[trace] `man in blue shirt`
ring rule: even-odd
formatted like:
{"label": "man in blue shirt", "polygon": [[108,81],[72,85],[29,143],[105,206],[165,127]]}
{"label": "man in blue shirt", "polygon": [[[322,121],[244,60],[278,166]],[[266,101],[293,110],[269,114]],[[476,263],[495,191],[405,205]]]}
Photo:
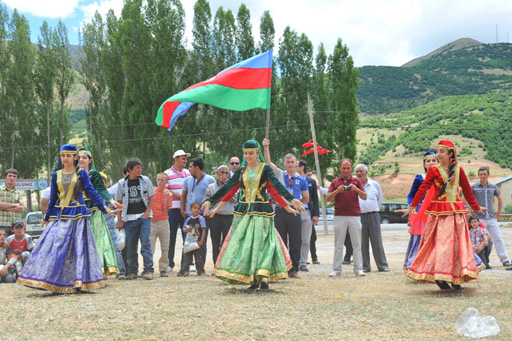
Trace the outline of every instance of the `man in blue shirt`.
{"label": "man in blue shirt", "polygon": [[[308,241],[310,237],[312,224],[310,212],[308,208],[309,198],[308,184],[305,178],[299,175],[297,171],[298,164],[297,159],[294,154],[289,154],[285,155],[283,163],[285,170],[279,169],[276,165],[271,162],[269,148],[270,141],[264,138],[263,142],[265,162],[270,165],[279,180],[295,198],[301,201],[304,205],[305,211],[302,211],[300,216],[289,213],[283,208],[276,204],[276,207],[274,220],[275,226],[285,245],[289,245],[289,251],[292,262],[292,267],[289,273],[289,277],[295,278],[299,277],[298,272],[301,264],[302,226],[302,220],[305,220],[304,224],[309,224],[309,230]],[[303,271],[307,271],[304,261],[304,266]]]}
{"label": "man in blue shirt", "polygon": [[[181,213],[185,220],[192,215],[190,209],[190,204],[195,201],[202,202],[205,195],[206,190],[210,184],[215,183],[215,179],[211,176],[205,173],[204,172],[204,161],[200,158],[194,158],[190,160],[189,169],[191,176],[185,178],[182,191],[181,200]],[[204,259],[206,259],[207,248],[204,244]],[[206,230],[205,241],[208,237],[208,226]],[[203,211],[201,211],[202,216]]]}

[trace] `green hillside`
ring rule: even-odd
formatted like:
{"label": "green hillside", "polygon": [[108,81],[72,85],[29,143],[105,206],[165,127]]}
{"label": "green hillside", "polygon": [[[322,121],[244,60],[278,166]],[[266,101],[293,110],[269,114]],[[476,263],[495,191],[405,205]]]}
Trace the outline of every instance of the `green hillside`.
{"label": "green hillside", "polygon": [[512,89],[512,44],[508,43],[482,44],[463,48],[433,55],[410,67],[366,66],[360,68],[359,76],[361,80],[357,95],[361,111],[370,113],[375,112],[389,112],[410,109],[444,96],[483,94],[493,91]]}
{"label": "green hillside", "polygon": [[369,140],[364,141],[359,152],[361,162],[371,164],[390,151],[397,157],[422,153],[431,146],[432,141],[437,141],[440,136],[450,136],[455,135],[470,139],[482,141],[459,149],[459,157],[469,159],[473,158],[473,148],[480,148],[486,152],[485,158],[497,163],[503,168],[512,168],[512,110],[512,90],[507,90],[480,95],[446,96],[409,110],[393,114],[382,114],[371,116],[361,120],[359,130],[365,129],[373,132],[373,137]]}

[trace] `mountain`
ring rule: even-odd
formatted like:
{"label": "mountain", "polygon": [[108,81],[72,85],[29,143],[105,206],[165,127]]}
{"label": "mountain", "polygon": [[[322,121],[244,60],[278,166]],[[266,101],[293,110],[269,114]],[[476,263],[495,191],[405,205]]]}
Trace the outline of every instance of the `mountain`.
{"label": "mountain", "polygon": [[423,57],[417,58],[400,67],[376,66],[364,66],[360,68],[359,75],[361,82],[359,88],[356,92],[361,111],[371,113],[400,111],[410,109],[444,96],[483,94],[493,91],[500,91],[512,89],[512,44],[508,43],[490,44],[483,44],[468,38],[455,41],[442,47]]}
{"label": "mountain", "polygon": [[483,44],[476,40],[469,38],[462,38],[447,44],[435,50],[424,56],[418,57],[402,65],[402,67],[411,67],[415,65],[424,60],[440,54],[444,54],[448,52]]}

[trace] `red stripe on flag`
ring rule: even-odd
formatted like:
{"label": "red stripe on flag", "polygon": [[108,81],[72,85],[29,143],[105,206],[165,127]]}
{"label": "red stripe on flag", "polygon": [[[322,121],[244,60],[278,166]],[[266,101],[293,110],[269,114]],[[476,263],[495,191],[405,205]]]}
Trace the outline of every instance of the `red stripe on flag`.
{"label": "red stripe on flag", "polygon": [[168,101],[164,103],[163,110],[163,117],[162,126],[166,128],[169,128],[170,120],[173,114],[177,107],[181,102],[177,101],[176,102],[172,101]]}
{"label": "red stripe on flag", "polygon": [[213,84],[221,85],[232,88],[244,90],[249,89],[256,89],[269,88],[271,85],[269,74],[271,74],[271,68],[262,68],[258,69],[244,68],[232,68],[234,69],[229,69],[209,79],[191,86],[183,91],[190,90],[202,86]]}

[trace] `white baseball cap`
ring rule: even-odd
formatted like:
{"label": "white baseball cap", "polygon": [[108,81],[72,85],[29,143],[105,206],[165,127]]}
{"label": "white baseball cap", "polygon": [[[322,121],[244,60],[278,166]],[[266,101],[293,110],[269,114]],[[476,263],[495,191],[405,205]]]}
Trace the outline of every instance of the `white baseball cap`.
{"label": "white baseball cap", "polygon": [[187,155],[185,156],[189,157],[192,155],[189,153],[187,153],[183,150],[179,150],[174,153],[173,158],[180,157],[178,156]]}

